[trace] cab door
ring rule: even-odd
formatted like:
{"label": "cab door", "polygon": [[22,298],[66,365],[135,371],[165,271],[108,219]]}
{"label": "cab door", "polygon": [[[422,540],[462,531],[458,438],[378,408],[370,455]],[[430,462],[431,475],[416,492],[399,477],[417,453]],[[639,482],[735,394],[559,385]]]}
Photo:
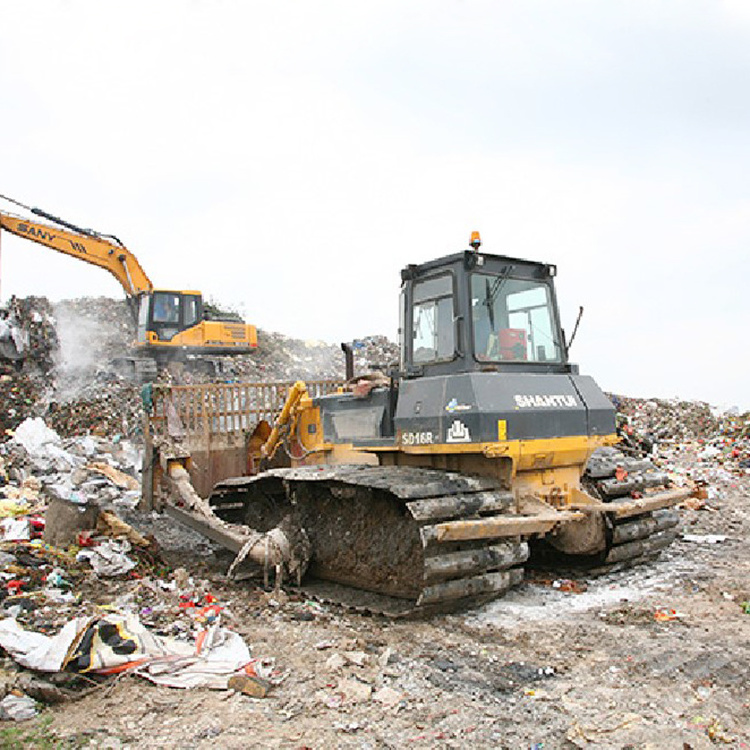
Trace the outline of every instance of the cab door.
{"label": "cab door", "polygon": [[202,307],[200,295],[166,291],[154,291],[151,296],[151,306],[149,326],[149,330],[155,334],[160,341],[170,341],[179,333],[198,324],[202,318]]}

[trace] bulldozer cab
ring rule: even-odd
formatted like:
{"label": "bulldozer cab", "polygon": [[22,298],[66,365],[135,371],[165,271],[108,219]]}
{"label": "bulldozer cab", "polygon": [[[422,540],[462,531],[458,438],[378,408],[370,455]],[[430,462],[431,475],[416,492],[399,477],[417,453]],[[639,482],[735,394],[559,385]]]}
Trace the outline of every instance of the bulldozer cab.
{"label": "bulldozer cab", "polygon": [[407,377],[451,374],[476,371],[510,371],[564,372],[569,371],[554,289],[555,266],[468,250],[463,253],[448,256],[420,265],[410,265],[402,271],[400,343],[401,347],[401,371]]}

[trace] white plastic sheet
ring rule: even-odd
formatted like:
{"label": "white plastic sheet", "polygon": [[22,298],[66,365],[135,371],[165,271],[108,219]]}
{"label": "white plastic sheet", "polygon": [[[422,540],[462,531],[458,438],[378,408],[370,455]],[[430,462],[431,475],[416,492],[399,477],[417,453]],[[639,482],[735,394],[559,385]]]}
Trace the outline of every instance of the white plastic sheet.
{"label": "white plastic sheet", "polygon": [[111,577],[129,572],[137,564],[126,554],[132,548],[127,540],[108,540],[91,547],[82,549],[76,556],[76,561],[87,561],[98,576],[105,577]]}
{"label": "white plastic sheet", "polygon": [[215,689],[226,689],[229,678],[251,662],[250,650],[239,635],[220,626],[218,622],[201,632],[193,644],[155,635],[146,629],[135,615],[110,614],[101,618],[77,618],[67,623],[57,635],[49,636],[24,630],[12,617],[0,621],[0,644],[18,663],[35,670],[47,672],[69,671],[76,672],[110,673],[129,669],[157,684],[180,688],[205,687]]}

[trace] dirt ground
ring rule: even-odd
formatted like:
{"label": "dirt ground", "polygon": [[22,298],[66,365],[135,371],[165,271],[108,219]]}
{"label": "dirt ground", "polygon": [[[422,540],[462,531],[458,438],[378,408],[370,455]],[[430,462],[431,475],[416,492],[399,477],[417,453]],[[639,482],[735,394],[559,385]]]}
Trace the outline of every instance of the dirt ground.
{"label": "dirt ground", "polygon": [[[232,691],[180,690],[157,686],[129,674],[107,682],[85,697],[49,708],[23,728],[39,732],[39,746],[106,748],[466,748],[693,748],[750,747],[750,617],[741,604],[750,600],[750,477],[722,486],[710,504],[718,510],[684,510],[679,540],[653,565],[575,583],[533,576],[507,596],[480,609],[421,621],[390,621],[311,602],[290,589],[287,595],[266,594],[249,582],[226,584],[220,571],[228,559],[201,542],[187,543],[162,520],[150,525],[160,533],[165,550],[227,606],[225,624],[241,634],[257,657],[271,658],[285,678],[262,699]],[[101,603],[121,596],[138,582],[103,582],[97,593]]]}

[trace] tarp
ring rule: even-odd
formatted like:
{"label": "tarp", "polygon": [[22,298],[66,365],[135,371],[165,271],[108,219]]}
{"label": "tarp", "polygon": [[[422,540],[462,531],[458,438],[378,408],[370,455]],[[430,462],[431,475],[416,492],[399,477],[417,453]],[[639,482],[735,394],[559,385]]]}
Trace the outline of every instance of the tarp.
{"label": "tarp", "polygon": [[77,618],[67,623],[57,635],[49,636],[24,630],[13,617],[0,620],[0,644],[19,664],[39,671],[108,674],[131,670],[157,684],[180,688],[201,687],[226,690],[229,677],[243,670],[251,661],[250,650],[239,635],[222,627],[217,622],[200,632],[193,644],[156,635],[147,630],[135,614],[109,614],[103,617]]}

